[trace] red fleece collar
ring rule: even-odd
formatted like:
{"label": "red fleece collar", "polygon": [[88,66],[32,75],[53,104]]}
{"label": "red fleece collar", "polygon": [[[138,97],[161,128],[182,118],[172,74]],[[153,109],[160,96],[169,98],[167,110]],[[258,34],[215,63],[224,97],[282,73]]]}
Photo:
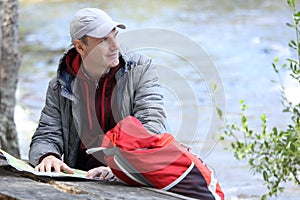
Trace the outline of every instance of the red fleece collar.
{"label": "red fleece collar", "polygon": [[[83,77],[80,75],[84,75],[81,73],[78,74],[79,69],[80,71],[81,63],[81,58],[79,53],[74,49],[73,49],[67,54],[66,58],[66,62],[67,70],[71,75],[75,77],[76,76],[80,76],[81,79],[82,78],[86,79],[87,78],[83,76]],[[104,75],[103,76],[102,78],[106,77],[110,79],[113,77],[116,72],[124,63],[123,59],[120,59],[118,66],[111,68],[110,69],[109,73]]]}
{"label": "red fleece collar", "polygon": [[81,58],[80,56],[74,48],[73,50],[69,50],[71,51],[67,54],[66,58],[66,62],[67,70],[72,76],[76,76],[80,68],[81,64]]}

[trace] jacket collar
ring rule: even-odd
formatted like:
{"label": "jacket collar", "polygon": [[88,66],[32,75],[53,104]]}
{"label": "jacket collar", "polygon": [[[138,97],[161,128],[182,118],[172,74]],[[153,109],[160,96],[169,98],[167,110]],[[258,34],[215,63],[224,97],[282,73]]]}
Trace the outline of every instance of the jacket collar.
{"label": "jacket collar", "polygon": [[[71,52],[74,53],[74,48],[76,48],[72,45],[70,45],[64,53],[59,62],[57,73],[57,79],[61,86],[62,90],[61,95],[71,100],[77,99],[76,98],[72,90],[72,86],[74,78],[74,76],[68,72],[67,67],[66,61],[67,55],[71,53]],[[132,62],[130,62],[128,61],[128,57],[121,54],[121,56],[125,63],[123,67],[121,67],[119,71],[116,72],[115,76],[116,80],[119,80],[128,70],[128,69],[132,67]]]}

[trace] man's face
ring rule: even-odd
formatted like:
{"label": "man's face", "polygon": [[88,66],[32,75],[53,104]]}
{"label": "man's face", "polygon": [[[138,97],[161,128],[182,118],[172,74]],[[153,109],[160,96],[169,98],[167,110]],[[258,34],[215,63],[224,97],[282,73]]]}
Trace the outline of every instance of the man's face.
{"label": "man's face", "polygon": [[119,63],[119,51],[120,45],[117,36],[118,32],[114,28],[108,35],[102,38],[96,38],[88,36],[86,38],[86,45],[81,40],[80,42],[82,46],[82,50],[78,52],[81,54],[81,55],[85,69],[89,75],[95,78],[99,79],[107,70],[109,68],[117,66]]}

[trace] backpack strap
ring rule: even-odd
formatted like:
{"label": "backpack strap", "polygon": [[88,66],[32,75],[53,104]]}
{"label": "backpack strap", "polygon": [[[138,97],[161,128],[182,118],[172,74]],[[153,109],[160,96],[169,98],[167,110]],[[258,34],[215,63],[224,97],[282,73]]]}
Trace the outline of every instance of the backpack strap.
{"label": "backpack strap", "polygon": [[168,190],[177,184],[186,177],[193,168],[194,166],[194,162],[192,162],[188,169],[179,177],[174,181],[165,187],[161,189],[163,190]]}

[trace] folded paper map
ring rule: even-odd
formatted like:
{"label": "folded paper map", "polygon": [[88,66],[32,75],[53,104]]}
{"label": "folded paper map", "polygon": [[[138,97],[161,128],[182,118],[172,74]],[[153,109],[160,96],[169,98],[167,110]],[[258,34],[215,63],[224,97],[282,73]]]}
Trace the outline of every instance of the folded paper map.
{"label": "folded paper map", "polygon": [[79,178],[86,179],[87,172],[82,170],[74,169],[74,174],[69,174],[62,172],[58,173],[54,172],[41,172],[35,171],[33,167],[27,162],[23,160],[18,159],[4,151],[0,149],[0,160],[1,158],[1,157],[5,157],[6,161],[7,161],[8,165],[12,167],[18,171],[22,172],[26,172],[39,176],[49,177],[68,178],[66,177],[73,178]]}

